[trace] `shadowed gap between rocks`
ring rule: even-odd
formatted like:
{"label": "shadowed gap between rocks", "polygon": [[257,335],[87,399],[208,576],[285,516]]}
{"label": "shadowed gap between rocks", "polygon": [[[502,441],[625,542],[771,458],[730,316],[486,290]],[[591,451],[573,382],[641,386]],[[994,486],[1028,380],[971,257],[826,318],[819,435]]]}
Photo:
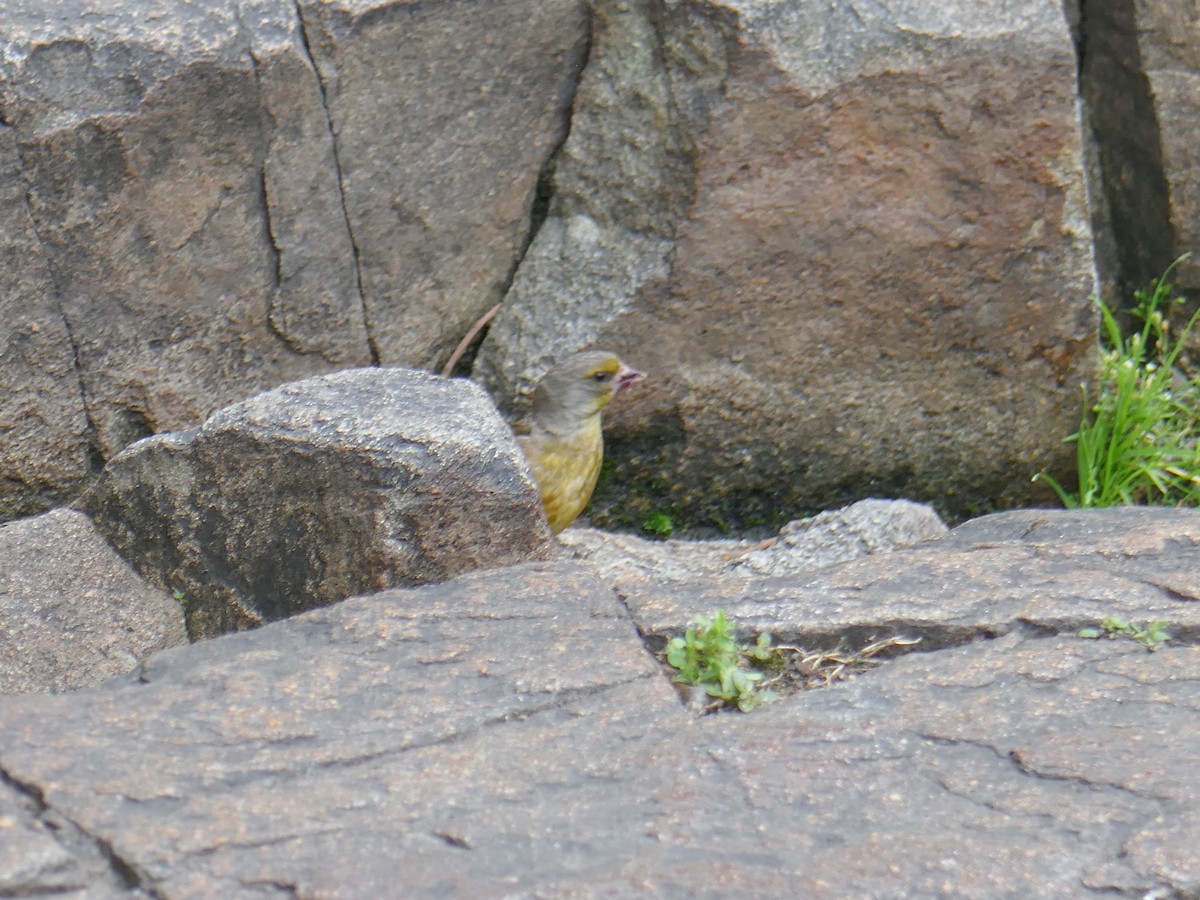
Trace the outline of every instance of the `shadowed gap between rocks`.
{"label": "shadowed gap between rocks", "polygon": [[[805,684],[782,681],[769,684],[782,698],[810,691],[831,688],[843,682],[872,676],[890,663],[908,655],[934,653],[998,639],[1014,633],[1024,634],[1036,640],[1053,640],[1063,637],[1076,637],[1079,641],[1088,640],[1078,634],[1083,628],[1096,623],[1068,624],[1058,628],[1020,619],[1009,627],[1000,629],[919,625],[908,627],[895,622],[883,623],[879,628],[857,627],[838,632],[798,630],[790,632],[776,629],[770,632],[775,645],[794,646],[809,653],[841,653],[852,656],[875,642],[895,638],[918,639],[911,643],[894,644],[871,656],[869,664],[858,663],[847,665],[845,671],[823,683]],[[672,681],[675,670],[662,658],[669,636],[645,633],[637,629],[647,651],[659,666],[664,677],[675,686],[682,705],[689,706],[689,698]],[[1171,625],[1169,629],[1170,638],[1167,647],[1200,645],[1200,627]],[[737,638],[741,644],[753,645],[759,632],[738,628]],[[1018,760],[1011,760],[1019,771],[1032,777],[1047,778],[1056,777],[1022,766]],[[726,705],[707,712],[738,713],[736,706]],[[933,735],[922,734],[918,737],[940,743],[973,743],[945,741]],[[990,745],[976,744],[994,752],[1002,759],[1006,757]],[[1135,639],[1117,636],[1110,640],[1127,640],[1132,644]]]}
{"label": "shadowed gap between rocks", "polygon": [[[83,474],[85,483],[98,475],[106,463],[101,446],[98,427],[94,419],[80,362],[79,344],[72,327],[71,322],[62,306],[56,287],[55,292],[55,305],[68,340],[71,351],[71,365],[87,427],[86,453],[87,471]],[[30,218],[34,225],[34,234],[40,244],[42,240],[30,210]],[[50,278],[54,280],[54,267],[49,265]]]}
{"label": "shadowed gap between rocks", "polygon": [[[927,653],[998,638],[1017,629],[1041,637],[1057,636],[1058,631],[1022,621],[1003,629],[909,623],[894,620],[881,622],[878,626],[860,626],[833,630],[817,628],[769,629],[775,645],[794,646],[811,653],[830,653],[839,651],[854,654],[875,642],[892,638],[915,639],[913,643],[895,644],[871,658],[878,663],[852,668],[846,675],[816,686],[788,685],[780,687],[781,696],[827,687],[850,678],[860,677],[890,661],[911,653]],[[664,654],[668,640],[685,632],[686,624],[668,633],[661,629],[646,630],[630,606],[628,596],[614,588],[613,593],[618,604],[625,610],[645,649],[666,679],[675,687],[673,680],[674,669],[665,661]],[[763,631],[733,621],[736,641],[752,646]],[[676,688],[681,704],[687,706],[689,702],[685,693]],[[738,712],[731,706],[715,710],[721,712]]]}
{"label": "shadowed gap between rocks", "polygon": [[[16,779],[0,766],[0,786],[7,786],[19,795],[34,819],[43,823],[56,841],[88,870],[90,889],[105,887],[125,891],[139,890],[149,897],[161,900],[162,895],[151,887],[148,880],[139,873],[136,866],[121,857],[110,843],[86,831],[78,823],[59,812],[47,801],[43,792],[37,785],[24,783]],[[32,894],[18,893],[10,896],[29,896]]]}
{"label": "shadowed gap between rocks", "polygon": [[[904,639],[904,643],[893,644],[870,657],[871,663],[848,666],[846,672],[822,684],[808,685],[784,682],[775,686],[783,696],[829,687],[841,682],[870,674],[890,662],[911,654],[933,653],[997,639],[1015,633],[1035,639],[1070,637],[1087,640],[1079,634],[1083,629],[1097,626],[1097,618],[1066,618],[1057,622],[1037,622],[1022,616],[1010,622],[987,625],[959,625],[886,619],[876,624],[830,629],[816,625],[809,627],[758,629],[733,621],[735,640],[744,645],[753,645],[761,633],[770,633],[775,645],[793,646],[807,653],[856,655],[864,648],[881,641]],[[614,597],[628,615],[646,650],[670,683],[675,671],[664,659],[665,648],[671,638],[682,635],[691,622],[676,629],[644,628],[629,604],[627,595],[614,588]],[[1169,641],[1164,646],[1200,646],[1200,626],[1168,622]],[[1152,583],[1145,583],[1176,599],[1196,600]],[[1136,641],[1131,637],[1116,635],[1106,639]],[[719,712],[737,712],[735,707],[722,707]],[[677,690],[684,705],[689,703],[683,692]]]}
{"label": "shadowed gap between rocks", "polygon": [[1103,192],[1109,205],[1117,259],[1118,298],[1128,298],[1162,273],[1171,262],[1172,233],[1168,186],[1164,172],[1160,126],[1138,43],[1137,4],[1132,0],[1065,0],[1079,11],[1076,43],[1081,99],[1097,142],[1100,182],[1096,189]]}

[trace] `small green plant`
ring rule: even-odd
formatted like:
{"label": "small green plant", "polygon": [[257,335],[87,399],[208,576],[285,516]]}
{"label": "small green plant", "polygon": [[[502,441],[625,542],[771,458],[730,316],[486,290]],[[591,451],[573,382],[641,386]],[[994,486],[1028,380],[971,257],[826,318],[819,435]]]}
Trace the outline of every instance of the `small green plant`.
{"label": "small green plant", "polygon": [[1101,302],[1104,347],[1096,401],[1092,405],[1084,388],[1084,411],[1078,431],[1066,439],[1075,443],[1079,491],[1069,492],[1045,472],[1034,477],[1049,483],[1067,508],[1142,504],[1200,504],[1200,382],[1178,375],[1173,367],[1200,312],[1189,320],[1176,339],[1171,336],[1163,307],[1183,300],[1173,296],[1168,277],[1186,255],[1176,260],[1148,290],[1136,292],[1132,316],[1142,324],[1131,336],[1122,335],[1115,314]]}
{"label": "small green plant", "polygon": [[1115,617],[1105,617],[1098,628],[1085,628],[1080,630],[1079,637],[1091,639],[1127,637],[1140,643],[1151,651],[1155,651],[1172,637],[1166,630],[1168,623],[1163,620],[1156,620],[1140,626]]}
{"label": "small green plant", "polygon": [[644,532],[659,538],[668,538],[674,531],[676,526],[672,516],[664,512],[656,512],[645,519],[642,526]]}
{"label": "small green plant", "polygon": [[682,637],[674,637],[668,642],[665,652],[667,663],[679,671],[673,679],[676,683],[701,687],[711,697],[726,704],[735,705],[742,711],[747,711],[762,703],[776,699],[776,692],[760,687],[765,673],[747,668],[750,663],[762,668],[771,666],[778,657],[769,634],[761,634],[754,645],[743,645],[737,642],[724,610],[719,610],[712,618],[698,617]]}

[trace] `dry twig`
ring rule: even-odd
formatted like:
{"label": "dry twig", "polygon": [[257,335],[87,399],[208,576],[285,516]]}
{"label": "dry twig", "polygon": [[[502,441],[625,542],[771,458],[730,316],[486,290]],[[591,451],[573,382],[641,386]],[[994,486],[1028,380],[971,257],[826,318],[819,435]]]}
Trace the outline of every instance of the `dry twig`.
{"label": "dry twig", "polygon": [[502,302],[496,304],[475,322],[467,333],[456,347],[444,367],[441,374],[445,377],[449,377],[457,364],[484,327],[486,327],[498,313],[502,306]]}

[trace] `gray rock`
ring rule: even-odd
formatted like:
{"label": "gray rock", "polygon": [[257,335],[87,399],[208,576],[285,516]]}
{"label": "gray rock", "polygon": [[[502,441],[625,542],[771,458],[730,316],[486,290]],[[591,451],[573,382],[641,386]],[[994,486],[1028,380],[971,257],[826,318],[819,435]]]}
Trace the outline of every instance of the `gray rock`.
{"label": "gray rock", "polygon": [[939,652],[913,654],[832,690],[811,692],[765,708],[752,724],[731,716],[710,717],[704,745],[726,775],[742,786],[763,840],[761,849],[797,861],[791,895],[881,897],[1062,897],[1104,893],[1133,897],[1188,896],[1200,887],[1195,780],[1187,772],[1200,726],[1191,682],[1200,672],[1200,648],[1186,645],[1149,654],[1135,643],[1014,635]]}
{"label": "gray rock", "polygon": [[785,525],[776,538],[760,541],[732,539],[712,540],[651,540],[587,528],[571,528],[558,535],[559,542],[577,558],[586,560],[606,577],[639,576],[653,582],[689,581],[702,576],[774,576],[793,575],[878,552],[898,549],[945,536],[947,528],[930,507],[908,501],[864,500],[841,510],[831,511]]}
{"label": "gray rock", "polygon": [[[493,322],[476,362],[476,377],[492,386],[502,407],[518,413],[525,405],[513,397],[527,394],[549,366],[578,348],[595,344],[609,321],[627,311],[648,286],[668,281],[675,228],[683,217],[690,197],[695,134],[698,128],[683,103],[678,110],[672,103],[670,73],[664,69],[664,49],[650,1],[596,4],[588,61],[575,96],[571,130],[555,162],[549,214],[521,261],[499,317]],[[709,52],[695,56],[702,69],[696,80],[721,78],[711,45],[724,39],[715,25],[695,15],[693,39]],[[691,4],[663,12],[662,23],[674,27]],[[639,366],[636,345],[610,348]],[[694,92],[686,80],[679,87]]]}
{"label": "gray rock", "polygon": [[507,565],[548,554],[552,545],[538,495],[513,436],[483,392],[470,383],[403,369],[360,369],[289,384],[219,411],[196,430],[149,437],[115,458],[79,503],[113,544],[153,583],[182,592],[193,638],[257,624],[359,593],[442,580],[473,569]]}
{"label": "gray rock", "polygon": [[107,847],[91,838],[68,819],[44,804],[36,793],[0,781],[0,882],[0,896],[20,898],[50,896],[64,900],[107,900],[114,897],[132,900],[149,897],[146,893],[132,886],[130,874],[114,865]]}
{"label": "gray rock", "polygon": [[[570,99],[587,44],[588,5],[580,0],[518,1],[485,4],[295,3],[290,0],[219,0],[202,5],[162,0],[150,16],[142,4],[73,0],[50,11],[19,4],[7,10],[0,45],[0,103],[4,110],[0,196],[7,198],[2,247],[21,263],[6,270],[12,354],[0,358],[15,391],[0,401],[0,425],[11,424],[18,439],[4,446],[0,517],[32,513],[72,496],[90,467],[89,448],[105,459],[144,435],[189,425],[228,403],[292,379],[373,360],[429,363],[446,352],[506,285],[528,232],[539,172],[565,133]],[[521,41],[492,40],[516,28]]]}
{"label": "gray rock", "polygon": [[587,50],[589,5],[581,0],[521,0],[420,4],[357,0],[298,3],[307,39],[323,83],[338,154],[347,215],[354,235],[370,332],[383,363],[426,366],[446,357],[473,322],[502,296],[528,237],[539,174],[566,134],[572,97]]}
{"label": "gray rock", "polygon": [[549,362],[586,343],[610,347],[652,376],[612,417],[608,451],[616,466],[597,496],[592,520],[600,524],[674,508],[689,521],[741,525],[885,494],[928,499],[954,514],[1048,498],[1029,478],[1040,469],[1062,470],[1070,452],[1061,439],[1078,425],[1078,385],[1091,376],[1095,343],[1094,273],[1080,153],[1073,50],[1060,6],[1032,0],[1003,4],[829,4],[608,0],[598,5],[592,51],[554,178],[549,217],[517,272],[512,290],[481,351],[479,374],[505,403],[522,392]]}
{"label": "gray rock", "polygon": [[[984,518],[929,546],[872,555],[797,578],[738,578],[747,599],[790,583],[792,600],[778,605],[794,633],[817,633],[812,595],[850,592],[881,634],[919,598],[946,639],[826,690],[797,693],[747,715],[690,716],[650,657],[618,596],[587,564],[561,560],[468,575],[443,584],[358,598],[249,632],[159,653],[134,677],[74,695],[0,697],[0,828],[0,871],[29,894],[74,887],[101,846],[111,882],[158,897],[312,895],[377,898],[404,884],[405,896],[1015,896],[1189,896],[1200,890],[1194,749],[1200,739],[1194,684],[1200,676],[1194,545],[1200,540],[1200,514],[1175,510],[1115,510],[1080,513],[1040,511]],[[1082,640],[1067,609],[1172,620],[1173,640],[1153,654],[1132,640]],[[963,627],[961,594],[976,580],[978,596],[994,593],[1001,637]]]}
{"label": "gray rock", "polygon": [[316,75],[304,49],[293,2],[223,0],[202,4],[161,0],[150,15],[144,3],[68,0],[48,10],[36,4],[7,4],[0,46],[0,103],[18,146],[23,170],[0,173],[13,181],[2,190],[25,193],[71,340],[55,350],[75,360],[98,451],[106,457],[150,432],[185,426],[237,398],[306,375],[370,361],[354,255],[340,198],[332,142]]}
{"label": "gray rock", "polygon": [[650,540],[628,534],[607,532],[585,527],[571,527],[558,534],[558,541],[572,557],[587,561],[603,578],[618,578],[623,573],[637,573],[650,581],[685,581],[709,575],[727,575],[736,570],[736,560],[756,545],[752,541],[731,539],[711,540]]}
{"label": "gray rock", "polygon": [[781,530],[777,540],[767,546],[753,549],[736,561],[739,568],[762,576],[779,576],[795,574],[876,553],[908,547],[944,537],[949,530],[930,506],[901,500],[895,501],[867,499],[845,508],[819,514],[809,519],[793,521]]}
{"label": "gray rock", "polygon": [[1031,510],[984,517],[961,526],[945,539],[907,549],[871,555],[798,576],[747,581],[744,577],[708,577],[662,583],[633,568],[607,570],[606,575],[631,609],[642,633],[661,641],[695,618],[722,608],[749,633],[765,631],[802,645],[827,647],[895,636],[922,638],[922,648],[934,648],[1029,627],[1042,632],[1073,633],[1112,615],[1135,621],[1168,620],[1173,634],[1192,641],[1200,634],[1200,581],[1193,548],[1200,543],[1200,511],[1151,509],[1063,511]]}
{"label": "gray rock", "polygon": [[0,844],[0,891],[6,896],[34,896],[38,893],[80,891],[88,885],[89,877],[68,849],[58,842],[49,826],[38,820],[36,806],[31,800],[6,784],[0,783],[0,828],[5,838]]}
{"label": "gray rock", "polygon": [[312,62],[296,4],[269,0],[240,0],[236,12],[248,31],[255,78],[260,91],[266,151],[262,161],[263,198],[276,269],[269,314],[271,328],[296,354],[319,355],[336,367],[369,362],[371,337],[367,331],[356,255],[341,191],[339,163],[322,85]]}
{"label": "gray rock", "polygon": [[[333,891],[348,896],[389,896],[401,884],[407,896],[499,894],[537,887],[554,877],[601,876],[614,859],[658,851],[682,863],[689,854],[653,796],[665,788],[693,798],[700,832],[714,837],[728,827],[726,797],[706,798],[702,780],[679,771],[690,723],[612,594],[576,563],[532,565],[459,579],[446,585],[356,599],[245,634],[217,639],[154,658],[139,681],[112,685],[76,707],[19,705],[0,699],[0,769],[31,790],[54,770],[46,803],[113,848],[117,860],[158,896],[255,896],[255,885],[290,882],[301,895]],[[729,847],[748,850],[755,837],[732,830]],[[34,734],[31,726],[44,714],[63,725]],[[102,771],[110,789],[104,797],[90,787]],[[84,735],[94,744],[64,765]],[[584,821],[599,827],[592,838],[579,829]]]}
{"label": "gray rock", "polygon": [[150,653],[187,642],[181,605],[169,594],[146,584],[108,545],[83,513],[59,508],[43,515],[0,526],[0,693],[67,691],[93,686],[135,669]]}
{"label": "gray rock", "polygon": [[89,470],[88,443],[89,433],[71,336],[61,312],[50,274],[30,219],[14,130],[0,125],[0,330],[0,432],[0,521],[40,512],[71,497]]}

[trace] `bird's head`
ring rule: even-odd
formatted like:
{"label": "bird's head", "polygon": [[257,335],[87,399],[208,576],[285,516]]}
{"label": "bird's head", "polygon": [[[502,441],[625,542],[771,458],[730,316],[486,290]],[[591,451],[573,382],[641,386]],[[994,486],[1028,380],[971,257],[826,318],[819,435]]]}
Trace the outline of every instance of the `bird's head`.
{"label": "bird's head", "polygon": [[553,366],[539,381],[534,392],[532,415],[542,426],[551,430],[562,430],[578,427],[582,422],[599,415],[617,393],[645,378],[644,374],[626,365],[613,353],[599,350],[576,353]]}

